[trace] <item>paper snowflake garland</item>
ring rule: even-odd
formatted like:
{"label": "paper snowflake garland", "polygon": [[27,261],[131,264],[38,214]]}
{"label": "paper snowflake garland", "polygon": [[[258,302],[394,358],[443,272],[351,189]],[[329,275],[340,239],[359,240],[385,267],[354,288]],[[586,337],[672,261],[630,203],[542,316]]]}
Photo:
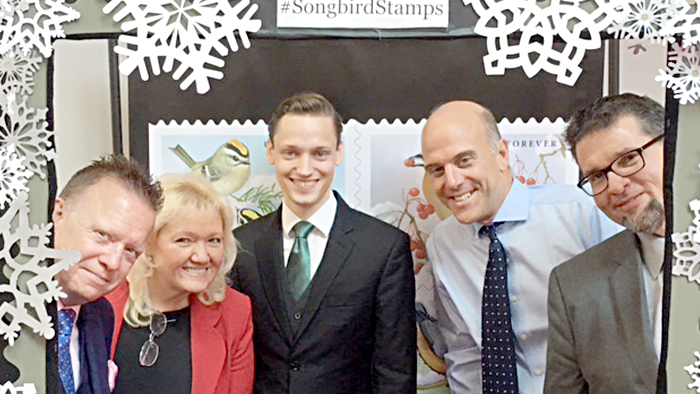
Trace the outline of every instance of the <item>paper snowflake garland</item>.
{"label": "paper snowflake garland", "polygon": [[679,45],[679,43],[674,43],[668,55],[668,66],[664,69],[659,69],[659,73],[654,80],[661,82],[663,86],[673,90],[675,98],[679,100],[681,104],[694,103],[700,96],[700,50],[698,44],[696,44],[686,47]]}
{"label": "paper snowflake garland", "polygon": [[0,394],[36,394],[36,389],[35,385],[30,383],[26,383],[21,386],[16,387],[10,382],[6,382],[0,386]]}
{"label": "paper snowflake garland", "polygon": [[46,177],[45,168],[47,162],[55,158],[56,154],[50,139],[53,132],[47,129],[48,125],[46,118],[47,109],[36,109],[26,106],[26,97],[20,97],[16,104],[0,107],[0,146],[14,144],[17,151],[23,158],[23,163],[29,170],[38,175],[43,179]]}
{"label": "paper snowflake garland", "polygon": [[10,202],[17,198],[18,194],[23,191],[28,192],[27,182],[32,175],[31,171],[27,170],[22,164],[22,159],[17,153],[13,144],[6,146],[0,148],[0,209],[4,209]]}
{"label": "paper snowflake garland", "polygon": [[[232,8],[228,0],[180,0],[176,2],[171,0],[110,0],[102,11],[107,14],[112,12],[121,4],[122,8],[114,14],[113,18],[115,22],[123,21],[120,27],[123,32],[135,32],[135,36],[123,34],[120,38],[120,46],[115,47],[115,52],[125,57],[119,67],[121,74],[129,75],[138,68],[140,76],[144,81],[149,79],[149,69],[155,75],[159,75],[162,70],[167,73],[172,72],[176,62],[179,63],[172,74],[173,80],[182,80],[179,87],[184,91],[194,83],[199,94],[203,94],[210,90],[209,78],[222,79],[224,74],[216,69],[224,66],[223,57],[231,51],[236,52],[239,48],[236,37],[236,31],[244,48],[250,48],[249,33],[256,33],[261,28],[261,21],[251,18],[258,8],[257,4],[250,5],[249,0],[241,0]],[[228,46],[223,43],[224,37]]]}
{"label": "paper snowflake garland", "polygon": [[0,57],[0,91],[5,94],[24,95],[32,95],[34,86],[33,75],[39,68],[42,58],[32,51],[26,55],[20,51],[13,49],[6,54]]}
{"label": "paper snowflake garland", "polygon": [[[47,303],[66,296],[62,291],[58,283],[53,277],[59,272],[80,260],[80,253],[48,248],[51,224],[29,226],[28,194],[22,191],[0,219],[0,232],[3,242],[0,246],[0,261],[5,261],[5,273],[8,268],[12,271],[8,278],[9,284],[0,283],[0,292],[12,294],[15,305],[7,302],[0,304],[0,334],[12,346],[19,333],[22,325],[28,326],[35,332],[47,339],[53,338],[55,332],[46,308]],[[17,227],[13,229],[12,223],[16,216]],[[56,259],[55,263],[49,265],[48,259]],[[20,277],[27,281],[21,285]]]}
{"label": "paper snowflake garland", "polygon": [[4,54],[17,46],[27,56],[32,49],[37,49],[43,56],[50,57],[52,52],[52,39],[64,37],[63,24],[79,18],[80,14],[75,10],[64,5],[64,0],[1,0],[0,5],[0,53]]}
{"label": "paper snowflake garland", "polygon": [[[503,75],[506,69],[521,67],[527,76],[531,78],[539,72],[544,71],[556,75],[559,83],[572,86],[579,77],[582,71],[580,64],[587,50],[599,49],[602,44],[600,34],[608,28],[613,21],[620,22],[628,12],[628,2],[623,0],[593,0],[588,3],[596,7],[591,13],[581,8],[579,0],[551,0],[551,4],[545,7],[540,7],[535,0],[463,0],[464,5],[472,5],[479,18],[474,28],[475,33],[486,37],[488,54],[483,58],[486,75]],[[554,48],[555,36],[560,36],[566,43],[561,50]],[[518,31],[522,33],[517,43],[509,42],[509,35]]]}
{"label": "paper snowflake garland", "polygon": [[688,384],[689,389],[695,388],[697,393],[700,393],[700,352],[696,351],[695,350],[694,354],[698,361],[696,361],[692,364],[685,367],[684,366],[684,370],[690,375],[693,380],[692,384]]}
{"label": "paper snowflake garland", "polygon": [[652,43],[671,42],[675,42],[675,38],[671,35],[665,35],[661,33],[667,22],[684,14],[691,8],[686,0],[631,0],[629,4],[628,12],[620,23],[614,23],[607,31],[617,39],[649,39]]}
{"label": "paper snowflake garland", "polygon": [[[700,43],[700,24],[697,22],[700,17],[700,8],[696,3],[691,11],[690,6],[684,11],[686,12],[673,14],[660,31],[660,34],[670,36],[677,35],[681,35],[682,39],[682,43],[685,48],[694,44]],[[685,2],[689,2],[689,0],[685,0]]]}

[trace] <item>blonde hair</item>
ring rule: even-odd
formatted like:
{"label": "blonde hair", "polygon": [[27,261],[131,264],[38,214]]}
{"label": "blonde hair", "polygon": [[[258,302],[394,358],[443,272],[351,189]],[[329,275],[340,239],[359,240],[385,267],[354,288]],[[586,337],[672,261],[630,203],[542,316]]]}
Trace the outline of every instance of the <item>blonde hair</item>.
{"label": "blonde hair", "polygon": [[154,264],[150,257],[150,250],[159,236],[161,231],[172,219],[180,216],[184,213],[206,209],[213,209],[219,212],[222,218],[224,238],[223,237],[224,253],[223,260],[217,275],[208,288],[196,296],[205,305],[211,305],[224,299],[227,285],[226,278],[234,263],[236,256],[236,242],[231,231],[233,223],[233,213],[231,208],[225,200],[201,174],[193,173],[185,174],[168,174],[161,177],[159,181],[160,185],[163,190],[163,206],[157,215],[153,232],[150,237],[146,251],[139,256],[127,277],[129,285],[129,296],[124,311],[124,320],[133,327],[141,327],[150,325],[150,315],[155,310],[151,309],[148,288],[148,278],[153,275]]}

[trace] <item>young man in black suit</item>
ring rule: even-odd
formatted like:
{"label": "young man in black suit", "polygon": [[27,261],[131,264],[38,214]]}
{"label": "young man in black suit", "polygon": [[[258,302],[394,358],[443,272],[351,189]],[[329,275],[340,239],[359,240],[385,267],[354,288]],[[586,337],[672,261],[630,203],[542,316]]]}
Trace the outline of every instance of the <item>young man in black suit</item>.
{"label": "young man in black suit", "polygon": [[235,235],[240,244],[237,260],[231,275],[235,288],[252,297],[254,308],[254,342],[256,357],[255,392],[268,394],[297,393],[390,393],[405,394],[416,392],[416,332],[414,307],[415,293],[412,260],[407,235],[394,227],[352,209],[331,188],[335,168],[343,161],[342,121],[333,107],[323,96],[313,93],[299,93],[285,100],[278,106],[269,124],[270,139],[267,144],[267,159],[275,168],[277,180],[284,193],[283,205],[277,211],[237,229]]}
{"label": "young man in black suit", "polygon": [[74,394],[99,394],[111,392],[108,382],[108,363],[114,318],[112,308],[103,297],[122,283],[135,260],[144,249],[153,227],[156,213],[161,201],[161,189],[151,183],[150,175],[122,156],[112,156],[96,161],[76,173],[68,182],[54,204],[52,218],[54,225],[54,245],[56,249],[68,249],[81,253],[81,260],[58,274],[57,279],[67,297],[58,301],[58,349],[52,349],[59,352],[59,393]]}

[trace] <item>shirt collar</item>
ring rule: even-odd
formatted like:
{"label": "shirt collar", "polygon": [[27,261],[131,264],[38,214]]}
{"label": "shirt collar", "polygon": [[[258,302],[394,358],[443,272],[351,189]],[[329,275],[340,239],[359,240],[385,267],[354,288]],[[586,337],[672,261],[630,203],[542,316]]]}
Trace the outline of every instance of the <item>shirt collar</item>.
{"label": "shirt collar", "polygon": [[[314,226],[314,230],[318,230],[327,238],[333,225],[338,204],[334,194],[332,192],[330,197],[310,218],[306,220]],[[302,220],[290,209],[283,202],[282,207],[282,227],[283,233],[287,236],[294,237],[291,233],[295,225]]]}
{"label": "shirt collar", "polygon": [[81,305],[67,306],[66,306],[62,303],[61,299],[58,299],[57,304],[57,310],[71,309],[72,310],[76,313],[76,317],[79,313]]}
{"label": "shirt collar", "polygon": [[[528,218],[530,202],[530,189],[517,180],[514,178],[510,189],[506,197],[498,211],[493,222],[507,222],[524,221]],[[472,226],[475,238],[479,238],[479,232],[483,225],[479,223],[474,223]]]}
{"label": "shirt collar", "polygon": [[644,233],[637,233],[641,243],[642,252],[644,259],[645,265],[651,276],[655,281],[661,273],[664,258],[665,239],[666,238]]}

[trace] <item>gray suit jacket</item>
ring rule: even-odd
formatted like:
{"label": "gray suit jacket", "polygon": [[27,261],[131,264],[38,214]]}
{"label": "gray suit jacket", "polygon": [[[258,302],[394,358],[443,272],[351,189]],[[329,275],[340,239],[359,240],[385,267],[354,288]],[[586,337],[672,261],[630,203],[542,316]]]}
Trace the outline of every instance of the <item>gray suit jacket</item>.
{"label": "gray suit jacket", "polygon": [[643,264],[638,237],[630,231],[624,231],[555,268],[552,272],[549,283],[548,310],[549,324],[545,394],[571,394],[576,393],[609,394],[616,393],[655,394],[658,360],[653,347],[653,335],[648,315],[642,275]]}

